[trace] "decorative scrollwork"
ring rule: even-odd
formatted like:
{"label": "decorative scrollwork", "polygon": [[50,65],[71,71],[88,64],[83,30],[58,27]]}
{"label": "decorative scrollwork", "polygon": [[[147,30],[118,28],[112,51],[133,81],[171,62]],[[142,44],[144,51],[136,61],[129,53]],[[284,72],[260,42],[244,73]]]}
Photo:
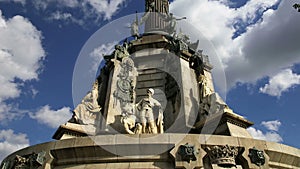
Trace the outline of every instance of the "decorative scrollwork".
{"label": "decorative scrollwork", "polygon": [[133,97],[133,90],[135,85],[134,82],[135,75],[131,75],[134,70],[134,64],[131,58],[124,58],[122,61],[121,65],[121,69],[118,76],[117,85],[117,89],[114,93],[114,96],[118,99],[125,103],[132,103],[134,98]]}

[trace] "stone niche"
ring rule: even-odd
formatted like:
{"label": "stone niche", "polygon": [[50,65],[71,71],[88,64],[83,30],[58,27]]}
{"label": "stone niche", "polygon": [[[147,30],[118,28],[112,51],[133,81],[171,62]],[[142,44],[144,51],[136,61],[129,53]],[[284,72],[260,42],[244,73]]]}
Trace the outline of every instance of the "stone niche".
{"label": "stone niche", "polygon": [[128,96],[120,97],[116,97],[116,93],[122,89],[118,86],[121,76],[122,78],[122,62],[115,62],[114,70],[111,72],[107,95],[108,100],[105,108],[104,115],[106,118],[106,127],[111,130],[109,127],[118,132],[124,133],[124,128],[121,124],[120,119],[125,106],[135,104],[145,97],[147,89],[152,88],[156,91],[153,97],[161,103],[164,117],[164,130],[167,132],[180,132],[187,133],[194,124],[198,114],[199,93],[196,79],[194,71],[190,69],[188,62],[165,49],[150,48],[150,49],[139,50],[131,54],[129,58],[133,61],[134,73],[130,72],[128,73],[133,75],[127,80],[133,82],[130,88],[133,89],[132,94],[132,100],[123,100]]}

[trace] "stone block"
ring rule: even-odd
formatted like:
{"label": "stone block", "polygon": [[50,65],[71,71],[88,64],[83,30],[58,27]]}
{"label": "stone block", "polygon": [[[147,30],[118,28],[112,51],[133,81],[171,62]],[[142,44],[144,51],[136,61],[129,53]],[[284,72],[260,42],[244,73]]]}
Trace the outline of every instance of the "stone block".
{"label": "stone block", "polygon": [[249,155],[249,150],[255,148],[264,152],[265,159],[265,163],[262,167],[261,165],[260,168],[265,168],[267,169],[269,164],[268,161],[269,161],[269,157],[265,150],[267,149],[266,141],[262,140],[258,140],[241,137],[242,138],[238,138],[239,144],[239,146],[244,148],[244,152],[242,153],[242,157],[246,160],[247,164],[243,164],[249,166],[249,168],[257,168],[258,166],[256,164],[252,163],[250,158]]}
{"label": "stone block", "polygon": [[115,146],[116,142],[116,135],[102,135],[98,136],[94,136],[93,141],[94,139],[94,145],[96,157],[105,160],[117,159],[117,151]]}
{"label": "stone block", "polygon": [[67,165],[63,166],[55,166],[55,169],[85,169],[86,167],[86,165]]}
{"label": "stone block", "polygon": [[68,139],[60,140],[56,141],[55,148],[56,149],[69,148],[74,147],[76,139],[77,138],[70,138],[72,139]]}
{"label": "stone block", "polygon": [[231,123],[227,122],[226,123],[231,136],[235,137],[239,137],[252,138],[252,137],[246,129]]}
{"label": "stone block", "polygon": [[93,139],[95,137],[90,136],[92,137],[87,136],[85,137],[77,137],[75,140],[74,147],[78,147],[89,146],[95,145],[93,144],[95,143]]}
{"label": "stone block", "polygon": [[239,142],[237,137],[224,136],[212,135],[206,135],[206,144],[209,145],[224,145],[235,146],[239,146]]}
{"label": "stone block", "polygon": [[121,163],[123,162],[118,162],[120,163],[108,163],[106,164],[106,168],[104,169],[116,169],[114,168],[118,169],[116,168],[121,169],[125,169],[130,168],[129,165],[131,165],[127,162]]}
{"label": "stone block", "polygon": [[165,83],[163,79],[159,79],[161,80],[146,81],[140,82],[137,83],[137,87],[136,87],[137,89],[150,88],[158,88],[164,86],[164,82]]}
{"label": "stone block", "polygon": [[75,149],[73,147],[75,143],[76,138],[71,138],[73,139],[68,139],[56,141],[56,142],[55,146],[53,150],[51,150],[51,153],[57,163],[59,163],[64,164],[69,162],[67,161],[72,161],[77,158],[76,157]]}
{"label": "stone block", "polygon": [[156,73],[143,74],[139,74],[138,78],[137,79],[138,82],[143,81],[155,80],[164,79],[165,77],[163,73],[161,72],[154,72]]}
{"label": "stone block", "polygon": [[114,145],[104,145],[100,146],[96,146],[94,147],[95,151],[95,159],[98,159],[96,160],[100,162],[113,161],[117,161],[118,158],[116,154],[116,150]]}
{"label": "stone block", "polygon": [[146,57],[150,55],[151,55],[167,54],[168,52],[168,51],[164,49],[144,49],[142,50],[141,50],[137,52],[136,52],[131,55],[133,58]]}
{"label": "stone block", "polygon": [[145,168],[149,169],[147,168],[151,169],[155,168],[153,164],[153,162],[130,162],[129,164],[129,168],[136,169],[140,169],[144,168],[147,169]]}
{"label": "stone block", "polygon": [[276,143],[272,142],[266,142],[267,149],[265,151],[269,157],[269,159],[271,162],[275,162],[279,163],[282,157],[282,152],[281,154],[282,150],[283,152],[281,144]]}
{"label": "stone block", "polygon": [[297,154],[298,154],[296,149],[292,147],[286,145],[282,145],[281,143],[282,153],[283,153],[281,159],[280,158],[280,163],[286,164],[289,165],[293,165],[295,161],[296,159],[297,161]]}
{"label": "stone block", "polygon": [[93,136],[91,137],[94,142],[94,145],[114,145],[116,142],[116,135],[100,135],[96,136]]}
{"label": "stone block", "polygon": [[153,166],[155,167],[153,168],[167,169],[174,169],[175,167],[174,163],[169,161],[170,162],[154,162]]}
{"label": "stone block", "polygon": [[87,166],[83,169],[106,169],[107,168],[107,164],[105,163],[101,164],[93,164],[85,165]]}
{"label": "stone block", "polygon": [[139,143],[139,139],[138,135],[117,135],[116,138],[116,154],[119,156],[135,156],[139,154],[141,150],[140,149]]}

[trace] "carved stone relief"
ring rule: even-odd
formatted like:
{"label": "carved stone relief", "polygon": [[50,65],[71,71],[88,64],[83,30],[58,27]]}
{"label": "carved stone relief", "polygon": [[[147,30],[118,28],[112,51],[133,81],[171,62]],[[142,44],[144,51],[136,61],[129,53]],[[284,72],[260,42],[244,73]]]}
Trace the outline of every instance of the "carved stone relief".
{"label": "carved stone relief", "polygon": [[228,112],[232,112],[232,111],[219,95],[218,93],[214,92],[213,91],[207,84],[207,78],[203,75],[201,75],[200,78],[200,99],[200,108],[199,113],[200,111],[200,117],[205,117],[213,114],[220,113]]}
{"label": "carved stone relief", "polygon": [[91,91],[87,93],[87,94],[83,99],[80,104],[76,105],[78,106],[74,109],[74,117],[76,121],[80,124],[87,125],[95,125],[95,121],[97,116],[100,112],[101,108],[98,103],[98,81],[96,81],[93,85],[93,87]]}
{"label": "carved stone relief", "polygon": [[254,148],[249,149],[249,155],[248,155],[252,163],[256,164],[257,166],[261,166],[265,164],[265,159],[264,152],[260,150],[259,150],[254,147]]}
{"label": "carved stone relief", "polygon": [[135,100],[134,91],[136,84],[136,80],[137,72],[135,69],[133,60],[129,58],[124,58],[122,61],[120,70],[117,76],[118,78],[116,83],[117,87],[113,94],[116,100],[119,100],[122,107],[124,107],[128,104],[130,103],[134,103]]}
{"label": "carved stone relief", "polygon": [[178,154],[180,155],[182,160],[184,161],[188,161],[186,162],[190,163],[190,161],[195,161],[197,160],[197,156],[198,152],[196,151],[194,146],[187,143],[185,145],[181,145],[178,150]]}
{"label": "carved stone relief", "polygon": [[237,166],[236,165],[236,158],[239,152],[239,148],[237,147],[225,145],[216,145],[214,146],[205,146],[204,149],[209,157],[211,164],[216,164],[220,166],[227,167]]}
{"label": "carved stone relief", "polygon": [[10,161],[6,161],[2,163],[1,169],[36,169],[41,166],[42,166],[45,160],[45,152],[41,152],[39,153],[34,153],[22,156],[16,155],[14,159],[15,160]]}

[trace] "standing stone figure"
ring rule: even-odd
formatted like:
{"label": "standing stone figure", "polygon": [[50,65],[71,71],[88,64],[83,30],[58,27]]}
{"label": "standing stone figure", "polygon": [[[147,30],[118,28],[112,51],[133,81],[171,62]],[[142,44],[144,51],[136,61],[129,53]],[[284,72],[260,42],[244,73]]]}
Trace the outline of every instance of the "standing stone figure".
{"label": "standing stone figure", "polygon": [[137,40],[139,36],[139,25],[137,11],[136,13],[136,17],[135,22],[134,20],[129,28],[131,29],[131,36],[135,38],[135,40]]}
{"label": "standing stone figure", "polygon": [[174,13],[169,13],[165,14],[157,13],[163,18],[166,23],[167,21],[167,28],[166,26],[167,31],[170,35],[174,35],[172,34],[176,33],[176,29],[177,21],[181,20],[186,19],[186,18],[187,17],[177,18],[172,14]]}
{"label": "standing stone figure", "polygon": [[[160,110],[161,107],[161,105],[157,100],[153,98],[154,90],[151,88],[150,87],[147,91],[148,97],[143,98],[136,106],[138,111],[139,111],[139,117],[141,121],[142,125],[142,133],[146,133],[147,122],[149,125],[149,133],[157,134],[157,127],[155,123],[155,120],[153,110],[154,106],[158,106]],[[160,117],[159,115],[159,120],[158,124],[162,125],[162,113],[159,111]]]}
{"label": "standing stone figure", "polygon": [[147,3],[146,6],[146,11],[149,12],[154,12],[155,10],[155,1],[154,0],[151,0],[146,2]]}
{"label": "standing stone figure", "polygon": [[142,17],[139,24],[141,25],[144,24],[149,17],[151,13],[156,11],[155,6],[155,1],[153,0],[151,1],[147,1],[147,3],[146,7],[147,7],[146,11]]}
{"label": "standing stone figure", "polygon": [[219,94],[215,92],[208,86],[207,81],[208,81],[205,75],[200,75],[200,93],[200,116],[203,117],[204,117],[217,113],[232,112],[232,111],[223,100],[219,95]]}
{"label": "standing stone figure", "polygon": [[135,21],[131,24],[131,35],[136,39],[134,40],[138,39],[139,35],[139,29],[138,25],[139,27],[138,22],[137,20]]}
{"label": "standing stone figure", "polygon": [[91,91],[85,96],[79,105],[75,108],[74,113],[74,117],[77,122],[81,124],[90,125],[95,125],[95,121],[98,113],[100,113],[101,108],[98,103],[97,98],[98,100],[98,82],[96,81],[93,85],[93,87]]}

